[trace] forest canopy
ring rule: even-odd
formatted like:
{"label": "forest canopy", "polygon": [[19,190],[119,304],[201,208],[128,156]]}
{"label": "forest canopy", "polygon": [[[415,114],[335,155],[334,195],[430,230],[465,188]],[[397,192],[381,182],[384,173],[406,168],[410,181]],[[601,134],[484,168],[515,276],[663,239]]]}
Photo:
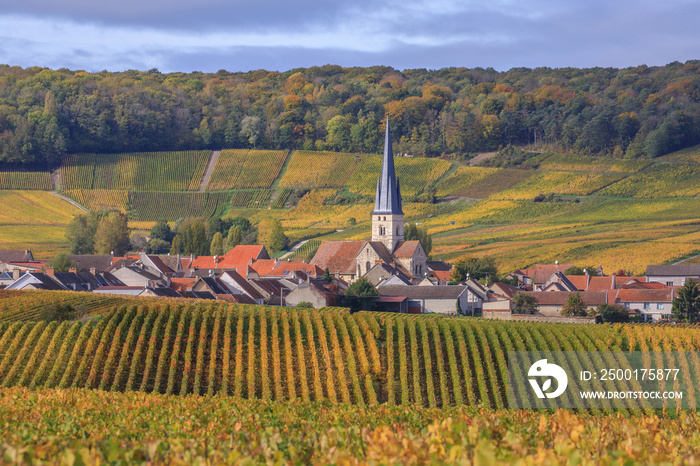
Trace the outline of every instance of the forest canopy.
{"label": "forest canopy", "polygon": [[462,157],[475,152],[494,150],[510,145],[542,144],[586,154],[650,158],[700,143],[700,60],[657,67],[565,69],[537,68],[516,68],[503,72],[479,68],[419,69],[399,71],[390,67],[346,68],[330,65],[280,72],[267,71],[200,73],[161,73],[157,70],[91,73],[64,69],[26,68],[0,65],[0,166],[12,168],[54,167],[68,153],[110,153],[164,150],[250,148],[326,150],[380,153],[385,114],[390,116],[395,144],[398,152],[429,156],[452,154]]}

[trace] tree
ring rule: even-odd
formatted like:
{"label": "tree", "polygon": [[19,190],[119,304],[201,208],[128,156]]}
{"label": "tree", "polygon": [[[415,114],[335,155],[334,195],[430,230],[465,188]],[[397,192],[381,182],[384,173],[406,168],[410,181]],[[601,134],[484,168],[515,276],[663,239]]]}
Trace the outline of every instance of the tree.
{"label": "tree", "polygon": [[93,254],[95,247],[95,233],[102,214],[97,212],[91,211],[85,214],[78,215],[71,220],[66,229],[66,237],[69,243],[72,254]]}
{"label": "tree", "polygon": [[130,244],[129,240],[128,219],[124,213],[114,211],[109,213],[101,219],[95,232],[95,252],[98,254],[108,254],[113,253],[116,255],[123,255],[129,248]]}
{"label": "tree", "polygon": [[334,279],[333,275],[330,272],[328,266],[325,270],[322,278],[326,281],[330,283],[332,283]]}
{"label": "tree", "polygon": [[492,281],[499,275],[494,257],[486,256],[481,258],[473,258],[463,259],[457,262],[450,275],[450,283],[455,284],[464,281],[468,277],[475,280],[486,281]]}
{"label": "tree", "polygon": [[566,302],[562,309],[561,314],[564,316],[588,316],[588,309],[582,297],[579,292],[575,292],[569,294]]}
{"label": "tree", "polygon": [[629,310],[625,306],[618,304],[603,304],[597,307],[597,311],[604,323],[605,322],[629,322]]}
{"label": "tree", "polygon": [[530,295],[520,292],[518,292],[513,296],[512,301],[514,308],[513,313],[520,314],[536,314],[539,310],[539,305],[537,300],[535,296]]}
{"label": "tree", "polygon": [[182,240],[182,246],[184,254],[205,255],[209,255],[209,243],[207,240],[204,222],[196,219],[191,219],[180,225]]}
{"label": "tree", "polygon": [[170,250],[170,254],[173,255],[180,254],[182,251],[182,239],[181,235],[177,234],[173,239],[172,244]]}
{"label": "tree", "polygon": [[281,223],[278,219],[263,219],[258,226],[259,236],[258,241],[265,246],[270,252],[275,253],[285,249],[288,245],[289,241],[283,230]]}
{"label": "tree", "polygon": [[249,144],[253,147],[255,147],[262,132],[262,122],[260,118],[256,116],[245,116],[241,122],[241,129],[240,134],[248,140]]}
{"label": "tree", "polygon": [[224,254],[224,240],[223,236],[220,232],[216,232],[213,237],[210,246],[210,254],[219,256]]}
{"label": "tree", "polygon": [[585,275],[594,276],[600,276],[597,268],[590,266],[586,267],[572,266],[564,271],[565,276],[566,275],[581,276]]}
{"label": "tree", "polygon": [[129,237],[131,251],[135,251],[139,252],[145,250],[147,245],[147,241],[145,237],[138,233],[134,233]]}
{"label": "tree", "polygon": [[693,323],[698,322],[700,315],[700,290],[697,283],[691,279],[687,279],[684,285],[676,291],[678,295],[673,301],[672,306],[672,314],[678,322]]}
{"label": "tree", "polygon": [[167,242],[157,238],[151,238],[146,245],[146,252],[150,254],[164,254],[168,252],[171,248],[171,244]]}
{"label": "tree", "polygon": [[155,224],[151,230],[150,237],[152,239],[156,238],[164,241],[169,243],[172,241],[173,235],[170,227],[168,223],[164,220],[160,220]]}
{"label": "tree", "polygon": [[228,234],[226,238],[226,253],[232,249],[236,246],[240,244],[242,239],[241,231],[239,227],[234,225],[229,228]]}
{"label": "tree", "polygon": [[406,241],[413,240],[417,240],[419,241],[427,256],[429,255],[432,249],[432,236],[428,234],[427,230],[419,227],[415,224],[406,224],[404,228],[404,237]]}
{"label": "tree", "polygon": [[50,264],[56,272],[68,272],[70,268],[77,266],[73,261],[72,262],[66,253],[60,253],[54,257]]}
{"label": "tree", "polygon": [[352,312],[363,310],[371,311],[378,297],[378,293],[375,287],[365,278],[360,278],[348,286],[345,295]]}
{"label": "tree", "polygon": [[302,301],[297,304],[293,307],[300,308],[310,309],[313,308],[313,304],[310,302],[306,301]]}

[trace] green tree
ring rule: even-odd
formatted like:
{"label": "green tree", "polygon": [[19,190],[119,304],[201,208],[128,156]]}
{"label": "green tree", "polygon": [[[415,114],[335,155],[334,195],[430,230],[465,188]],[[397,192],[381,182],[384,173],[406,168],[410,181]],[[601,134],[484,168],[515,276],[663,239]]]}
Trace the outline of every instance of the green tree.
{"label": "green tree", "polygon": [[68,255],[64,253],[58,253],[50,263],[51,267],[53,267],[56,272],[68,272],[69,269],[74,267],[77,265],[72,261],[71,261]]}
{"label": "green tree", "polygon": [[130,246],[128,224],[128,220],[125,214],[121,212],[114,212],[109,213],[99,221],[95,234],[95,252],[98,254],[108,254],[113,253],[116,255],[122,255],[127,252]]}
{"label": "green tree", "polygon": [[700,290],[697,283],[691,279],[687,279],[683,287],[677,289],[677,297],[673,299],[672,308],[672,314],[678,322],[693,323],[698,322],[700,315]]}
{"label": "green tree", "polygon": [[375,287],[365,278],[360,278],[348,286],[347,290],[345,292],[345,296],[352,313],[362,310],[371,311],[379,295]]}
{"label": "green tree", "polygon": [[327,134],[326,141],[333,149],[338,151],[345,150],[350,146],[350,133],[351,127],[346,117],[342,115],[337,115],[328,121],[326,128]]}
{"label": "green tree", "polygon": [[95,249],[95,234],[99,222],[102,215],[96,211],[91,211],[85,214],[81,214],[74,217],[68,225],[66,231],[66,239],[68,240],[70,248],[72,254],[93,254]]}
{"label": "green tree", "polygon": [[152,254],[164,254],[168,252],[171,248],[171,244],[167,242],[157,238],[151,238],[146,245],[146,249],[147,253]]}
{"label": "green tree", "polygon": [[213,237],[210,246],[210,254],[219,256],[224,254],[224,240],[223,236],[220,232],[216,232]]}
{"label": "green tree", "polygon": [[334,279],[333,275],[330,272],[328,266],[325,270],[322,278],[326,281],[330,283],[332,283]]}
{"label": "green tree", "polygon": [[182,245],[182,239],[181,235],[177,234],[173,239],[172,244],[170,250],[170,254],[173,255],[179,254],[183,252]]}
{"label": "green tree", "polygon": [[513,297],[511,301],[513,302],[514,308],[513,313],[520,314],[536,314],[539,310],[539,305],[537,300],[535,296],[529,295],[521,292],[517,292]]}
{"label": "green tree", "polygon": [[459,260],[455,265],[450,276],[450,283],[454,284],[462,282],[468,277],[475,280],[491,282],[499,275],[494,257],[486,256],[481,258],[470,258]]}
{"label": "green tree", "polygon": [[432,235],[429,234],[426,229],[421,228],[414,224],[406,224],[404,227],[404,237],[406,241],[413,240],[418,240],[423,248],[427,256],[429,255],[432,249]]}
{"label": "green tree", "polygon": [[575,292],[569,294],[566,302],[562,309],[561,314],[564,316],[588,316],[588,309],[582,297],[579,292]]}
{"label": "green tree", "polygon": [[226,238],[226,253],[238,245],[241,244],[242,238],[241,231],[239,227],[234,225],[229,228],[228,234]]}
{"label": "green tree", "polygon": [[265,246],[271,253],[275,253],[285,249],[288,245],[289,240],[285,234],[280,221],[277,219],[265,219],[260,222],[260,224],[258,228],[259,242]]}
{"label": "green tree", "polygon": [[616,304],[603,304],[597,307],[597,312],[600,316],[604,322],[629,322],[629,311],[624,305]]}
{"label": "green tree", "polygon": [[160,220],[155,224],[151,230],[150,237],[152,239],[159,239],[166,242],[171,243],[173,236],[170,226],[165,220]]}
{"label": "green tree", "polygon": [[184,254],[193,254],[199,256],[209,255],[209,246],[210,244],[206,237],[205,224],[201,221],[196,219],[192,219],[180,225],[182,238],[182,246]]}
{"label": "green tree", "polygon": [[564,271],[565,276],[566,275],[581,276],[585,275],[594,276],[599,276],[598,269],[594,267],[590,266],[586,267],[572,266]]}
{"label": "green tree", "polygon": [[310,302],[306,301],[302,301],[295,305],[296,308],[302,308],[309,309],[313,308],[313,304]]}

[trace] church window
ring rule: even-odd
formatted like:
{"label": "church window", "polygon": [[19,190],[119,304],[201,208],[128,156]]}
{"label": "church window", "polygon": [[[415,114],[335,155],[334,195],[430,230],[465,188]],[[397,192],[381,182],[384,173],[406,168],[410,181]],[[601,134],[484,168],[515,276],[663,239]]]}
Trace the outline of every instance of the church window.
{"label": "church window", "polygon": [[366,273],[369,272],[370,268],[370,262],[368,262],[370,261],[366,262]]}
{"label": "church window", "polygon": [[386,216],[385,217],[384,215],[383,220],[386,221]]}
{"label": "church window", "polygon": [[396,232],[397,237],[399,234],[399,228],[397,225]]}

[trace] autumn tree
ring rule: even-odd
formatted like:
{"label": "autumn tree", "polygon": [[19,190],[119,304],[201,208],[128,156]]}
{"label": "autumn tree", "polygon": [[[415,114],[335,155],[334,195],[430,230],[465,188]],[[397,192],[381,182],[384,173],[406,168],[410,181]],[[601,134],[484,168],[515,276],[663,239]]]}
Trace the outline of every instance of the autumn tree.
{"label": "autumn tree", "polygon": [[95,252],[98,254],[109,254],[122,255],[128,251],[130,244],[129,240],[128,219],[123,212],[110,212],[99,221],[95,234]]}

